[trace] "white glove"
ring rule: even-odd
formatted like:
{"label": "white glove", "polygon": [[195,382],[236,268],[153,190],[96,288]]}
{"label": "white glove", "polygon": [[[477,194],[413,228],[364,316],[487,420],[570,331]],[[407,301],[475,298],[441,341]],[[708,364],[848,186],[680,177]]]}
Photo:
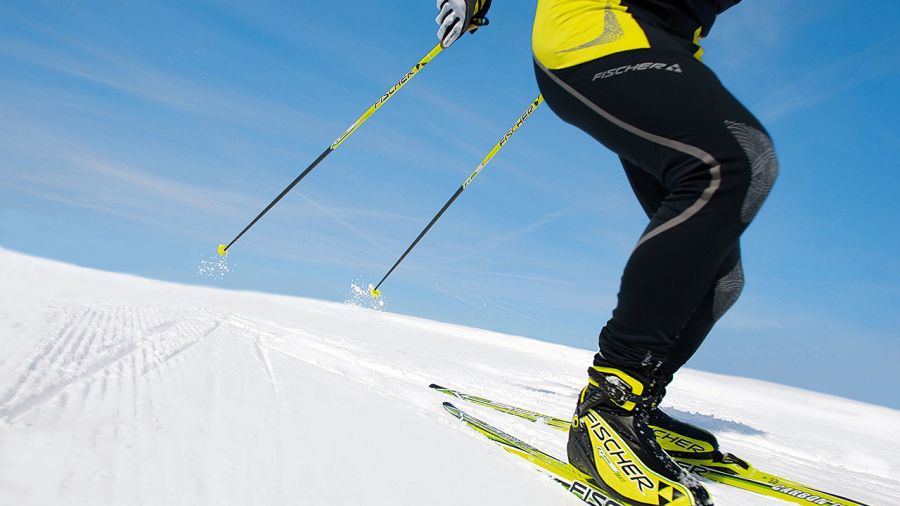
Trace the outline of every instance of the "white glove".
{"label": "white glove", "polygon": [[466,26],[468,10],[468,6],[466,0],[436,0],[436,7],[440,10],[435,20],[439,27],[437,32],[437,36],[444,48],[448,47],[460,37],[465,31],[468,26]]}
{"label": "white glove", "polygon": [[467,31],[474,33],[479,27],[489,24],[486,16],[491,4],[491,0],[436,0],[436,5],[439,11],[436,21],[439,26],[437,34],[443,47],[447,48]]}

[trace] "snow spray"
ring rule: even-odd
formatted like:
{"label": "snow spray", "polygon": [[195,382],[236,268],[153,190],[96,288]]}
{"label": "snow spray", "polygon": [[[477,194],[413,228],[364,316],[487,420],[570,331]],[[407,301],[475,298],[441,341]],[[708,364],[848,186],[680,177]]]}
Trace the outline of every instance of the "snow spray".
{"label": "snow spray", "polygon": [[228,265],[227,256],[212,256],[201,259],[196,271],[196,275],[203,278],[221,280],[232,270],[233,265]]}
{"label": "snow spray", "polygon": [[344,302],[350,305],[377,310],[383,310],[385,304],[383,298],[375,298],[371,296],[369,292],[375,287],[371,284],[367,284],[358,279],[350,284],[351,290]]}

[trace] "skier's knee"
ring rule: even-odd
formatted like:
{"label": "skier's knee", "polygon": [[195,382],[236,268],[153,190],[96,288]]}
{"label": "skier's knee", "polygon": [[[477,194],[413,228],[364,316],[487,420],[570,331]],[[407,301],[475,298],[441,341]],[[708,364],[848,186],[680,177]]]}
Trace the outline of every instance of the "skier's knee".
{"label": "skier's knee", "polygon": [[715,286],[713,309],[713,318],[717,321],[736,303],[742,292],[744,285],[744,275],[741,261],[738,261],[732,270],[717,280]]}
{"label": "skier's knee", "polygon": [[779,166],[773,143],[768,135],[752,126],[740,122],[726,121],[725,126],[734,137],[743,152],[744,157],[739,157],[741,165],[738,170],[743,176],[744,196],[740,211],[741,222],[745,225],[749,224],[756,215],[772,188],[779,172]]}

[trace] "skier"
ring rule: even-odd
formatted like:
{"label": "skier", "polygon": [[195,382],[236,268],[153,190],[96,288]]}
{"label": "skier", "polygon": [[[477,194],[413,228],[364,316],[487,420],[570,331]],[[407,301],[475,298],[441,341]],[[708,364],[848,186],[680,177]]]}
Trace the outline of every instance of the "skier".
{"label": "skier", "polygon": [[[589,370],[588,385],[581,391],[568,440],[568,461],[589,476],[614,497],[633,504],[713,504],[706,489],[671,460],[675,450],[701,462],[721,458],[714,435],[670,417],[657,408],[673,375],[696,351],[717,320],[735,303],[744,285],[739,238],[760,209],[779,172],[772,141],[759,121],[726,90],[714,73],[701,62],[700,39],[708,34],[716,16],[741,0],[538,0],[532,43],[537,83],[551,109],[563,120],[583,130],[619,156],[633,190],[650,220],[625,267],[615,310],[599,335],[599,349]],[[437,0],[438,37],[447,48],[473,25],[482,24],[491,0]]]}

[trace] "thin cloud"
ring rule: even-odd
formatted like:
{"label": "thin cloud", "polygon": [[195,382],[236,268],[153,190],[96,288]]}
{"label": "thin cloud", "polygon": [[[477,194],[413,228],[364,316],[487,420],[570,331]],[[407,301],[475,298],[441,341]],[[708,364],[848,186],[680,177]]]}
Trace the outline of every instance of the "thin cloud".
{"label": "thin cloud", "polygon": [[559,218],[567,212],[569,208],[562,208],[547,214],[535,221],[525,226],[515,230],[495,235],[489,239],[480,243],[467,248],[468,253],[447,260],[448,263],[456,262],[482,255],[487,252],[498,248],[523,236],[533,232],[538,229],[554,221]]}
{"label": "thin cloud", "polygon": [[0,54],[16,60],[107,87],[134,97],[195,114],[200,113],[229,123],[252,124],[256,127],[284,132],[286,127],[295,132],[300,125],[306,134],[314,135],[324,129],[339,131],[338,122],[324,121],[318,117],[291,108],[289,104],[262,99],[256,94],[244,93],[213,86],[137,63],[134,59],[84,44],[76,46],[67,46],[69,53],[18,40],[3,39],[0,45]]}
{"label": "thin cloud", "polygon": [[306,195],[301,193],[300,197],[315,208],[318,212],[351,233],[351,234],[360,239],[381,250],[386,250],[381,241],[376,240],[372,235],[366,233],[354,226],[349,222],[341,217],[339,213],[333,208],[321,204],[317,201]]}
{"label": "thin cloud", "polygon": [[[29,162],[28,166],[17,166],[7,160],[0,171],[0,185],[16,191],[49,201],[98,212],[135,222],[176,229],[186,236],[195,236],[199,230],[206,230],[211,222],[244,223],[257,213],[262,204],[259,196],[248,193],[230,191],[211,185],[186,183],[158,175],[159,171],[147,170],[100,156],[62,138],[47,137],[34,138],[25,130],[18,130],[16,136],[6,138],[14,141],[15,149],[31,155],[40,154],[40,158]],[[367,214],[377,219],[400,219],[404,217],[382,212],[323,206],[314,198],[301,194],[304,204],[289,203],[281,206],[281,214],[292,216],[303,213],[307,227],[323,223],[336,223],[372,246],[381,247],[376,239],[349,222]],[[54,146],[53,151],[41,150],[48,145]]]}
{"label": "thin cloud", "polygon": [[498,277],[517,280],[534,282],[544,284],[549,284],[565,286],[570,286],[574,284],[573,282],[544,276],[529,275],[514,273],[494,271],[463,269],[454,269],[434,268],[429,271],[453,274],[463,274],[477,278],[480,277]]}
{"label": "thin cloud", "polygon": [[34,188],[52,189],[60,193],[83,195],[93,202],[153,215],[159,208],[160,203],[219,217],[235,216],[240,208],[234,202],[251,201],[248,195],[231,192],[212,190],[208,187],[179,182],[132,166],[97,155],[64,138],[59,138],[45,134],[38,137],[27,133],[27,129],[19,125],[14,149],[40,158],[30,164],[39,168],[14,170],[8,161],[0,175],[4,181],[30,185]]}
{"label": "thin cloud", "polygon": [[[900,73],[900,58],[895,51],[886,48],[896,46],[897,37],[870,46],[864,50],[854,53],[834,62],[804,74],[798,79],[786,82],[776,91],[758,105],[761,117],[766,121],[773,122],[801,110],[813,107],[864,82],[886,75]],[[892,54],[890,58],[884,59],[883,54]]]}
{"label": "thin cloud", "polygon": [[[540,323],[543,321],[533,316],[496,301],[491,301],[478,297],[465,297],[456,292],[444,289],[437,283],[430,287],[446,296],[464,303],[470,306],[482,309],[487,306],[492,306],[502,311],[513,315],[518,318]],[[472,291],[467,291],[463,293],[476,293]]]}

